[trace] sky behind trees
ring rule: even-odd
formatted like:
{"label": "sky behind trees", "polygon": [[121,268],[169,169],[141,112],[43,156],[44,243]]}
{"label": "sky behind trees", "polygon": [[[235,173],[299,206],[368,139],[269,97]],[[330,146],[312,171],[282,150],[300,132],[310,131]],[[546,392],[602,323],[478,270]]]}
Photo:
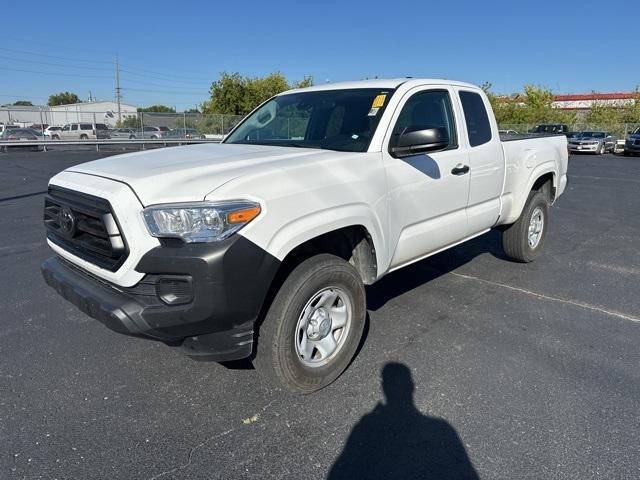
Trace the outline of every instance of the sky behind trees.
{"label": "sky behind trees", "polygon": [[183,109],[192,108],[207,99],[210,86],[223,70],[249,76],[262,76],[280,70],[292,83],[310,75],[318,83],[367,78],[412,76],[458,79],[478,84],[490,81],[496,93],[520,92],[525,84],[541,85],[562,93],[601,91],[631,91],[640,84],[640,64],[637,60],[637,20],[629,1],[613,0],[605,4],[593,1],[481,2],[462,0],[455,2],[385,2],[324,0],[320,2],[279,1],[263,2],[109,2],[95,9],[86,8],[87,3],[70,1],[53,12],[48,2],[32,2],[28,21],[10,21],[3,23],[3,40],[0,44],[0,104],[23,99],[44,105],[49,94],[69,90],[84,98],[113,99],[115,86],[114,57],[120,58],[123,101],[141,106],[160,103]]}

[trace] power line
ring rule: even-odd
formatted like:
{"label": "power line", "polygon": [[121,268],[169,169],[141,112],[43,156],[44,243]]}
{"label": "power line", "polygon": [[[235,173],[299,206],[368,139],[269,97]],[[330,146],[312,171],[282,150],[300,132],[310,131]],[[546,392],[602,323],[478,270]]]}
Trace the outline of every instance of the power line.
{"label": "power line", "polygon": [[205,80],[184,80],[176,78],[167,78],[155,75],[152,75],[135,72],[130,70],[121,68],[120,71],[128,74],[144,78],[149,78],[164,81],[174,81],[172,82],[179,81],[185,83],[200,84],[204,82],[208,83],[212,80],[209,79]]}
{"label": "power line", "polygon": [[81,62],[103,64],[111,64],[111,62],[107,61],[92,60],[84,59],[75,59],[67,57],[63,57],[55,56],[47,54],[44,54],[22,50],[13,49],[2,47],[0,47],[0,50],[7,51],[15,53],[20,53],[29,55],[55,59],[62,60],[77,62]]}
{"label": "power line", "polygon": [[204,96],[208,96],[210,93],[201,93],[203,92],[198,93],[192,92],[193,93],[182,91],[178,91],[156,90],[138,89],[134,88],[124,88],[123,86],[122,90],[139,92],[154,93],[159,93],[176,94],[181,95]]}
{"label": "power line", "polygon": [[87,66],[77,65],[72,65],[61,63],[46,62],[37,60],[33,60],[23,59],[11,57],[1,56],[0,54],[0,58],[19,62],[36,64],[54,66],[58,66],[67,68],[88,69],[93,70],[108,71],[112,70],[110,68],[102,67]]}
{"label": "power line", "polygon": [[95,78],[106,79],[111,78],[110,76],[100,75],[87,75],[72,73],[47,72],[31,70],[17,69],[5,67],[0,67],[0,70],[13,71],[27,73],[31,73],[38,74],[59,76],[72,77]]}
{"label": "power line", "polygon": [[[128,69],[132,70],[136,70],[140,72],[144,72],[150,74],[176,78],[180,79],[183,78],[194,79],[198,78],[204,80],[204,77],[194,77],[190,75],[179,75],[167,74],[153,71],[139,68],[128,65],[120,65]],[[207,82],[210,79],[206,79]]]}
{"label": "power line", "polygon": [[[172,88],[181,89],[182,86],[178,83],[168,84],[161,84],[140,80],[132,79],[125,77],[121,78],[126,82],[134,83],[143,85],[148,86],[152,86],[168,88]],[[192,88],[190,89],[197,88],[194,86],[188,86],[187,89]],[[122,70],[119,71],[122,72]]]}

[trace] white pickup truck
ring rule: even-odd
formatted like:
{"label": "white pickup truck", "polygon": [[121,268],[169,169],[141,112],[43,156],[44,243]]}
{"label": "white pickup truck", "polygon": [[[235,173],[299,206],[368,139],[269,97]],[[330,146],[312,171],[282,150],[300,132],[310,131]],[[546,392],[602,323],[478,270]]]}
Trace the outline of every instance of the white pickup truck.
{"label": "white pickup truck", "polygon": [[331,84],[285,92],[266,101],[245,118],[222,142],[124,154],[72,167],[51,178],[43,212],[49,244],[56,254],[41,266],[46,282],[79,308],[117,332],[158,340],[196,357],[225,361],[250,357],[262,374],[296,392],[312,392],[334,381],[350,363],[362,335],[366,314],[365,287],[389,273],[491,230],[501,229],[505,254],[518,261],[529,262],[540,253],[547,231],[549,206],[564,192],[567,181],[567,141],[565,135],[501,139],[489,102],[480,88],[462,82],[421,79],[393,79]]}

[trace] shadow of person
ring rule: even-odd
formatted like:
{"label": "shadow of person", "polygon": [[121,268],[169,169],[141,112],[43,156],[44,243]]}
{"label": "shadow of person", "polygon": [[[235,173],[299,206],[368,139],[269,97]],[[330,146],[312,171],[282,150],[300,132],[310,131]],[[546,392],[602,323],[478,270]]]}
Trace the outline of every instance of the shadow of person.
{"label": "shadow of person", "polygon": [[457,479],[475,479],[479,478],[466,453],[465,449],[453,427],[444,420],[424,415],[417,410],[413,402],[414,385],[409,368],[399,363],[389,363],[382,369],[382,386],[387,402],[378,404],[373,411],[364,416],[353,429],[341,454],[332,467],[328,476],[328,480],[357,479],[436,479],[440,480]]}

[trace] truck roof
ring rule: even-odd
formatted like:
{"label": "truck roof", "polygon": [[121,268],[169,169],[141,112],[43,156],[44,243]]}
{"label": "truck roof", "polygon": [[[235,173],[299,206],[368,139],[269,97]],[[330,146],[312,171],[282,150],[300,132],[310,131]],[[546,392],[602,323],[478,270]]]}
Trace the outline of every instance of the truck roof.
{"label": "truck roof", "polygon": [[344,89],[371,88],[388,89],[395,89],[404,83],[419,85],[427,84],[440,85],[452,85],[468,87],[477,89],[477,85],[446,79],[436,79],[422,78],[402,77],[404,78],[384,79],[371,79],[355,81],[328,83],[316,85],[300,89],[295,89],[286,91],[280,94],[281,95],[297,92],[333,90]]}

